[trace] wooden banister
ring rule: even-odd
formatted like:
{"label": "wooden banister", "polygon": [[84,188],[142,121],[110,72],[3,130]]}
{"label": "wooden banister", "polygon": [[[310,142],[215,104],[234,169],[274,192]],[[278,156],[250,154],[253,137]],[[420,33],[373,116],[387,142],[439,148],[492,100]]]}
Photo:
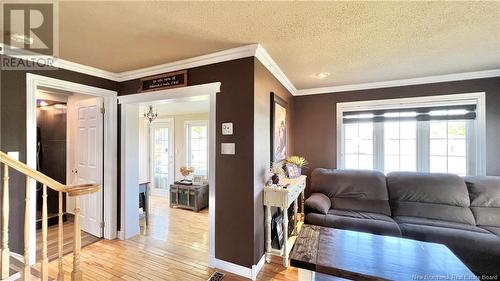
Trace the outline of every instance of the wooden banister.
{"label": "wooden banister", "polygon": [[47,240],[48,225],[47,202],[47,187],[58,191],[59,198],[58,243],[58,280],[64,280],[64,275],[62,258],[63,256],[63,206],[62,201],[64,192],[70,196],[75,198],[74,223],[73,256],[73,268],[71,276],[71,280],[82,280],[82,273],[80,267],[81,235],[80,230],[80,208],[79,196],[94,193],[100,190],[101,186],[97,184],[65,185],[53,179],[0,151],[0,163],[3,163],[2,207],[2,220],[1,225],[2,237],[1,246],[0,279],[5,279],[9,278],[11,268],[10,264],[9,235],[9,169],[11,168],[18,171],[26,176],[26,187],[24,226],[24,268],[19,270],[23,280],[29,280],[31,275],[31,268],[29,264],[30,240],[29,240],[30,218],[30,200],[32,200],[30,192],[30,179],[43,184],[42,207],[42,255],[40,280],[45,281],[49,279],[48,273]]}
{"label": "wooden banister", "polygon": [[30,272],[29,260],[30,244],[29,230],[30,228],[30,207],[29,209],[31,197],[30,196],[30,177],[26,175],[26,189],[25,202],[24,235],[24,263],[23,276],[23,280],[29,280]]}
{"label": "wooden banister", "polygon": [[26,175],[40,183],[44,184],[57,191],[64,191],[66,186],[62,184],[40,172],[35,170],[23,163],[11,157],[5,153],[0,151],[0,162],[1,162],[18,171],[25,175]]}

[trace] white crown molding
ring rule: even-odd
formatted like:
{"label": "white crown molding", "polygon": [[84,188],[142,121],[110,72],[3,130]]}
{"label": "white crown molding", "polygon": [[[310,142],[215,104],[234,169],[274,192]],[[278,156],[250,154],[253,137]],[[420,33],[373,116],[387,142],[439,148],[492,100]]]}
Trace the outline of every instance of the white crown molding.
{"label": "white crown molding", "polygon": [[367,83],[355,84],[338,86],[315,88],[299,90],[295,93],[295,96],[299,96],[321,94],[333,93],[351,91],[363,90],[381,88],[395,87],[404,86],[435,83],[455,81],[477,79],[483,78],[500,77],[500,69],[492,69],[492,70],[458,73],[443,75],[431,76],[415,78],[386,81]]}
{"label": "white crown molding", "polygon": [[292,95],[296,95],[297,90],[295,87],[278,65],[272,58],[262,45],[258,44],[255,56],[275,77]]}
{"label": "white crown molding", "polygon": [[73,62],[58,58],[56,58],[53,64],[54,67],[60,68],[89,75],[98,77],[110,80],[119,82],[119,75],[115,73],[108,71],[89,66]]}
{"label": "white crown molding", "polygon": [[[119,82],[131,80],[163,73],[207,65],[248,57],[256,57],[293,96],[300,96],[362,90],[425,84],[454,81],[475,79],[496,77],[500,77],[500,69],[496,69],[481,71],[422,77],[416,78],[395,80],[376,82],[344,85],[338,86],[313,88],[297,90],[278,65],[261,44],[252,44],[187,59],[135,70],[117,73],[112,72],[85,65],[72,62],[58,58],[48,57],[54,59],[53,66],[64,69]],[[31,60],[29,59],[40,58],[31,53],[28,55],[20,55],[15,57]],[[3,54],[4,44],[0,43],[1,49],[0,54]]]}
{"label": "white crown molding", "polygon": [[173,62],[135,70],[118,73],[118,81],[122,82],[123,81],[131,80],[149,76],[168,72],[208,65],[242,58],[255,56],[255,54],[259,44],[253,44],[244,46],[208,54]]}

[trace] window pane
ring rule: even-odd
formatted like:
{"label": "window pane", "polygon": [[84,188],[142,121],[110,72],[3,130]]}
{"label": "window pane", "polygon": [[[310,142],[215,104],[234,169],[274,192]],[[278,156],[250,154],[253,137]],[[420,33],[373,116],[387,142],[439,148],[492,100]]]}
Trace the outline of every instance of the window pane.
{"label": "window pane", "polygon": [[448,142],[448,155],[453,156],[466,156],[466,143],[465,139],[453,140],[455,139],[450,139]]}
{"label": "window pane", "polygon": [[353,139],[357,138],[358,128],[358,124],[356,123],[352,123],[350,124],[346,124],[344,125],[345,137],[346,141],[348,139]]}
{"label": "window pane", "polygon": [[448,173],[452,173],[460,175],[465,176],[467,172],[466,157],[449,157],[448,166]]}
{"label": "window pane", "polygon": [[385,140],[385,141],[384,145],[385,155],[399,155],[399,140]]}
{"label": "window pane", "polygon": [[406,121],[408,122],[401,122],[400,129],[400,135],[401,139],[416,139],[416,122],[412,122]]}
{"label": "window pane", "polygon": [[465,121],[449,121],[448,124],[448,138],[459,138],[464,139],[465,137]]}
{"label": "window pane", "polygon": [[385,170],[386,172],[397,171],[399,170],[399,156],[387,156],[386,154],[384,161],[385,159],[384,164]]}
{"label": "window pane", "polygon": [[447,143],[446,139],[431,139],[430,142],[430,154],[433,155],[442,155],[446,156],[447,150]]}
{"label": "window pane", "polygon": [[430,159],[430,172],[445,173],[447,172],[447,157],[445,156],[431,156]]}
{"label": "window pane", "polygon": [[373,156],[371,155],[360,155],[359,158],[359,168],[362,169],[369,169],[369,170],[373,169]]}
{"label": "window pane", "polygon": [[373,139],[373,124],[371,123],[360,123],[359,126],[359,137],[362,139]]}
{"label": "window pane", "polygon": [[355,140],[346,140],[345,143],[345,152],[349,154],[353,154],[358,152],[358,142]]}
{"label": "window pane", "polygon": [[447,122],[445,121],[434,121],[430,122],[430,137],[433,138],[446,138],[447,136]]}
{"label": "window pane", "polygon": [[[416,171],[416,121],[407,121],[401,122],[388,122],[384,123],[384,172],[399,171]],[[410,161],[410,163],[406,163],[406,161]]]}
{"label": "window pane", "polygon": [[359,143],[359,153],[362,154],[373,154],[373,141],[371,140],[361,140]]}
{"label": "window pane", "polygon": [[416,153],[416,140],[401,140],[400,143],[400,154],[403,155],[415,155]]}
{"label": "window pane", "polygon": [[400,171],[416,171],[416,168],[417,160],[416,156],[401,156],[400,159]]}
{"label": "window pane", "polygon": [[347,154],[345,157],[345,168],[348,169],[357,169],[358,167],[358,155],[356,154]]}
{"label": "window pane", "polygon": [[385,139],[399,139],[399,122],[388,122],[384,123],[384,131]]}
{"label": "window pane", "polygon": [[351,169],[373,169],[373,123],[351,123],[344,125],[344,131],[345,135],[344,144],[344,151],[345,155],[344,160],[344,168]]}
{"label": "window pane", "polygon": [[195,168],[194,175],[198,175],[207,176],[207,164],[208,144],[207,125],[202,125],[188,125],[188,134],[189,140],[187,141],[188,147],[188,165]]}

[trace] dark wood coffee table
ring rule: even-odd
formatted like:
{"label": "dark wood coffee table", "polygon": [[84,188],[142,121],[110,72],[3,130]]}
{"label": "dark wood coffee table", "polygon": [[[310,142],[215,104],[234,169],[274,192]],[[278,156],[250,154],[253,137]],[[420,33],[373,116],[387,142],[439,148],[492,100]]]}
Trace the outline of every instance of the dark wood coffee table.
{"label": "dark wood coffee table", "polygon": [[301,280],[314,280],[314,272],[336,276],[342,278],[354,280],[476,280],[476,276],[444,245],[388,236],[375,235],[366,233],[309,225],[303,225],[290,256],[292,266],[300,268],[299,275]]}

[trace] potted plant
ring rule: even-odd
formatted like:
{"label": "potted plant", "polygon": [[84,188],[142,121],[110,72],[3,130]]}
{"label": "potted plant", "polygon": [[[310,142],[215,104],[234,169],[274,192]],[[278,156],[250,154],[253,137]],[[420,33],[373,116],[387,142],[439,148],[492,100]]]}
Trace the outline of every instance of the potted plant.
{"label": "potted plant", "polygon": [[270,170],[271,173],[273,174],[272,179],[272,183],[274,184],[278,184],[279,182],[280,177],[284,175],[285,173],[281,165],[277,163],[272,163]]}
{"label": "potted plant", "polygon": [[288,163],[296,166],[298,171],[297,175],[301,175],[301,172],[302,168],[307,168],[308,162],[304,157],[298,156],[291,156],[286,159],[286,163]]}

